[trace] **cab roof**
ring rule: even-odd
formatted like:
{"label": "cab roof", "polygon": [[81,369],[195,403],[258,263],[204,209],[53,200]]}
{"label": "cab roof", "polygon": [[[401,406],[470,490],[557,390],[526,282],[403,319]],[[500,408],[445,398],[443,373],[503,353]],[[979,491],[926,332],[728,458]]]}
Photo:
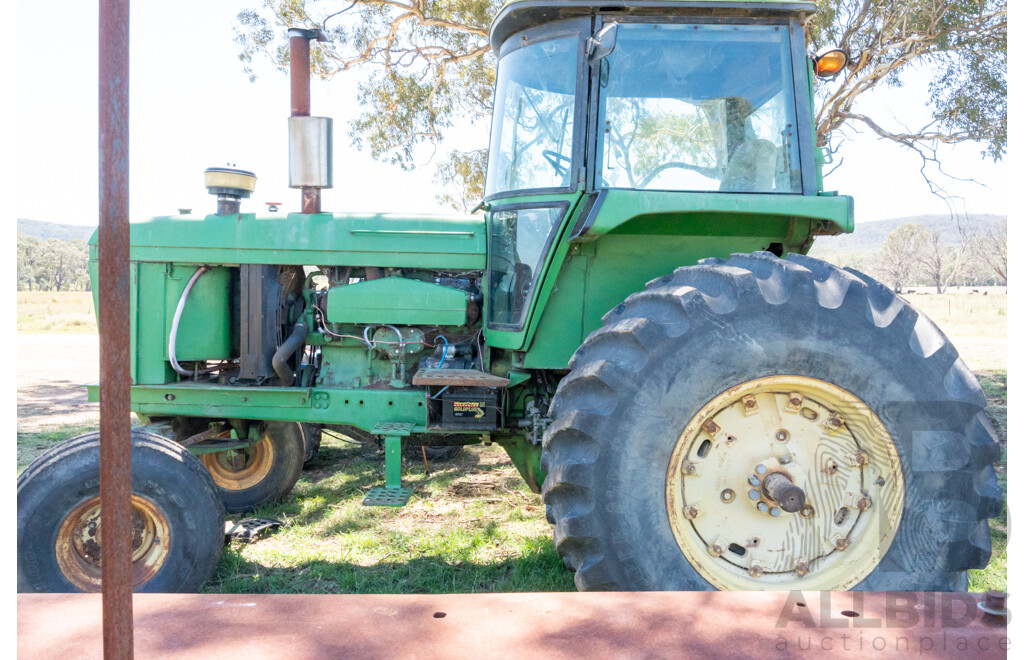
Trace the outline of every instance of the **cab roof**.
{"label": "cab roof", "polygon": [[586,16],[607,12],[630,15],[677,16],[713,16],[717,17],[744,16],[786,17],[811,14],[816,11],[816,4],[810,0],[781,0],[761,1],[739,0],[510,0],[498,13],[491,25],[490,32],[490,42],[495,54],[499,54],[501,45],[513,34],[529,28],[567,18]]}

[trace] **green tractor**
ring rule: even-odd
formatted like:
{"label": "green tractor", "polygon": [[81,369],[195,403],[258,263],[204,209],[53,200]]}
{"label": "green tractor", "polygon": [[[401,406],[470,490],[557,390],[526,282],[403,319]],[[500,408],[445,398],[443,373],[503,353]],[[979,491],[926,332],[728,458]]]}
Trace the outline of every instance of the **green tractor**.
{"label": "green tractor", "polygon": [[[464,217],[344,214],[320,211],[319,190],[331,186],[330,119],[308,116],[308,97],[289,120],[291,186],[303,189],[303,213],[257,215],[239,211],[256,178],[239,170],[208,169],[206,185],[218,198],[217,213],[136,220],[131,226],[132,409],[147,426],[133,440],[134,588],[158,592],[199,589],[212,572],[222,547],[222,511],[241,512],[288,494],[325,429],[384,446],[386,479],[363,503],[401,507],[412,494],[401,482],[402,446],[448,447],[483,442],[503,446],[531,489],[542,494],[557,549],[581,590],[956,590],[966,588],[966,570],[985,566],[990,556],[987,519],[1000,511],[1001,496],[992,462],[999,456],[978,383],[939,328],[870,276],[805,256],[816,237],[853,231],[853,200],[822,189],[824,150],[815,144],[813,77],[833,75],[846,63],[843,52],[807,56],[803,26],[816,6],[807,1],[523,0],[508,3],[494,19],[489,38],[499,59],[483,214]],[[18,480],[18,576],[22,591],[92,590],[99,587],[97,441],[94,435],[74,439],[40,457]],[[300,54],[318,30],[292,30],[293,66],[302,65]]]}

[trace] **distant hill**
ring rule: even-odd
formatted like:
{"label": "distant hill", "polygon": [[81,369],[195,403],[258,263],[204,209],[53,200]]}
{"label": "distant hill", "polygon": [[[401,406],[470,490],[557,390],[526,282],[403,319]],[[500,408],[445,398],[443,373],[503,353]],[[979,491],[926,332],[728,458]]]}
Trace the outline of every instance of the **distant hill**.
{"label": "distant hill", "polygon": [[54,238],[65,241],[77,239],[88,241],[96,229],[95,226],[70,225],[19,218],[17,222],[17,232],[25,234],[43,240]]}
{"label": "distant hill", "polygon": [[[945,244],[957,243],[959,238],[956,220],[947,215],[922,215],[864,223],[857,223],[853,233],[832,237],[821,237],[817,239],[811,251],[811,256],[819,256],[826,253],[848,251],[874,251],[880,248],[889,234],[901,225],[906,223],[921,224],[933,232],[939,230]],[[989,225],[1005,220],[1006,216],[988,215],[970,215],[966,222],[981,230]]]}

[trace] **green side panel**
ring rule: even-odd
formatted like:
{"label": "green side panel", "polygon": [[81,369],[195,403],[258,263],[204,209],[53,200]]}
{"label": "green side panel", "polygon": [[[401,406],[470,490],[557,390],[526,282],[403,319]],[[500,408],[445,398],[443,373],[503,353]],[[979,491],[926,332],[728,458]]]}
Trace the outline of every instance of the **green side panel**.
{"label": "green side panel", "polygon": [[464,291],[418,280],[399,277],[389,277],[330,288],[328,295],[327,320],[332,323],[355,324],[434,325],[462,326],[466,324],[467,304],[466,295]]}
{"label": "green side panel", "polygon": [[[215,267],[204,273],[195,283],[189,294],[180,319],[176,339],[175,353],[178,360],[224,360],[232,358],[230,341],[229,270],[223,267]],[[164,336],[169,339],[174,314],[184,289],[189,279],[197,270],[195,266],[175,265],[168,273],[165,269],[166,283],[164,294],[165,325]],[[140,304],[150,304],[146,299],[140,299]],[[166,347],[162,354],[169,358]]]}
{"label": "green side panel", "polygon": [[167,281],[165,264],[147,263],[140,263],[134,265],[137,273],[136,288],[133,298],[134,308],[132,312],[136,330],[132,338],[137,370],[134,382],[138,384],[160,384],[177,379],[167,360],[167,329],[169,322],[166,301],[166,291]]}
{"label": "green side panel", "polygon": [[187,216],[159,217],[131,223],[131,260],[138,261],[241,264],[333,265],[481,270],[485,264],[486,241],[483,218],[456,216],[428,216],[416,217],[388,214],[323,214],[312,215],[295,214],[260,217],[250,214],[199,217]]}

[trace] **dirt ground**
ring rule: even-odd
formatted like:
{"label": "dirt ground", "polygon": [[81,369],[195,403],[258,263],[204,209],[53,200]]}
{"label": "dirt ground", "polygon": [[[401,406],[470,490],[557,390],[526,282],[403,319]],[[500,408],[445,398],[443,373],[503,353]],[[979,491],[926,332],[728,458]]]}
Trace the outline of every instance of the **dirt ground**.
{"label": "dirt ground", "polygon": [[98,404],[88,402],[84,384],[99,382],[98,334],[27,334],[17,333],[17,409],[19,433],[33,433],[68,425],[98,425]]}

